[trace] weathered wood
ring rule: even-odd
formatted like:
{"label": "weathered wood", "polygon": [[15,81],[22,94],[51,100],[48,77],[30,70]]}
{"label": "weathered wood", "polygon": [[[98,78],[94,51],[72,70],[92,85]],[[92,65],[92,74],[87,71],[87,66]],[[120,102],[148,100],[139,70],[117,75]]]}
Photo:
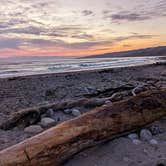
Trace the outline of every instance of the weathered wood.
{"label": "weathered wood", "polygon": [[81,150],[91,146],[99,143],[103,141],[111,139],[126,132],[136,130],[143,126],[156,120],[161,117],[166,115],[166,90],[160,90],[158,91],[153,91],[147,92],[123,101],[115,103],[113,106],[107,106],[99,108],[81,116],[77,118],[65,122],[42,133],[16,145],[4,150],[0,152],[0,166],[57,166],[61,164],[75,154]]}
{"label": "weathered wood", "polygon": [[41,114],[46,113],[47,110],[51,108],[52,109],[57,110],[61,110],[68,109],[74,107],[81,106],[87,103],[89,100],[85,98],[81,98],[83,99],[73,100],[71,100],[59,102],[55,102],[47,104],[40,105],[35,107],[31,107],[26,109],[22,109],[17,111],[12,114],[11,115],[9,119],[5,122],[0,125],[0,129],[7,130],[11,129],[20,124],[26,127],[26,126],[34,124],[40,121],[40,118]]}
{"label": "weathered wood", "polygon": [[41,117],[41,115],[47,112],[47,110],[52,109],[60,111],[59,110],[69,109],[75,107],[86,107],[88,108],[100,106],[104,104],[106,100],[110,99],[108,98],[98,98],[94,99],[84,98],[80,98],[82,99],[73,100],[69,100],[58,102],[51,103],[47,104],[40,105],[35,107],[31,107],[29,108],[20,110],[13,113],[8,120],[0,125],[0,129],[7,130],[8,130],[20,125],[20,124],[25,127],[31,125],[35,124],[40,121]]}

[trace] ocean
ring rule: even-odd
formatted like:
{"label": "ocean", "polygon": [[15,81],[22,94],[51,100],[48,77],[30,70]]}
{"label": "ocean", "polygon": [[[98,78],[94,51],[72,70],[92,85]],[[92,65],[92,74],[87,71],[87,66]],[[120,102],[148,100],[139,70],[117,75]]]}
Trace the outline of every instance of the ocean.
{"label": "ocean", "polygon": [[53,73],[58,73],[76,71],[92,70],[96,69],[113,68],[122,67],[133,66],[137,66],[147,64],[152,64],[152,63],[161,61],[160,57],[156,57],[152,56],[154,57],[134,57],[114,58],[75,58],[71,58],[43,57],[45,58],[40,57],[36,57],[16,58],[0,59],[0,78],[9,77],[21,76],[32,75],[40,74]]}

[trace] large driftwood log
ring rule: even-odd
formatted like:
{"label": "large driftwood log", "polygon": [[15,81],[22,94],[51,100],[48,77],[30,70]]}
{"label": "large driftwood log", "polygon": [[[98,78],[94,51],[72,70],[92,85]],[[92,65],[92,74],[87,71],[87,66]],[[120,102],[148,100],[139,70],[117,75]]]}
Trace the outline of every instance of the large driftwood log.
{"label": "large driftwood log", "polygon": [[83,149],[104,141],[114,138],[124,133],[131,131],[136,130],[145,125],[154,121],[161,117],[166,115],[166,90],[156,91],[146,92],[140,95],[131,98],[127,100],[116,103],[112,106],[107,106],[99,108],[81,116],[77,118],[65,122],[42,133],[16,145],[4,150],[0,152],[0,166],[57,166],[61,164],[72,156],[78,152]]}

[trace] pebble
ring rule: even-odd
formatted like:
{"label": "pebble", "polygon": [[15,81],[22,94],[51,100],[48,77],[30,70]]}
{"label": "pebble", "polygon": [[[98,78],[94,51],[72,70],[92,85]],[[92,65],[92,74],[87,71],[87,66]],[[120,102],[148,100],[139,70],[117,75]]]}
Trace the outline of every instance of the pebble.
{"label": "pebble", "polygon": [[107,100],[106,99],[105,104],[111,104],[113,103],[109,100]]}
{"label": "pebble", "polygon": [[140,145],[142,142],[138,139],[134,139],[132,140],[133,144],[138,145]]}
{"label": "pebble", "polygon": [[51,109],[48,109],[47,113],[46,111],[46,116],[49,117],[53,117],[54,115],[54,110],[50,108]]}
{"label": "pebble", "polygon": [[133,134],[129,134],[128,137],[128,138],[132,140],[137,139],[138,139],[138,135],[135,133],[131,133]]}
{"label": "pebble", "polygon": [[152,138],[152,133],[147,129],[142,129],[140,132],[140,139],[143,141],[150,141]]}
{"label": "pebble", "polygon": [[157,123],[153,124],[152,125],[150,128],[151,133],[154,135],[156,135],[164,132],[160,125]]}
{"label": "pebble", "polygon": [[123,161],[127,162],[131,161],[131,159],[127,157],[125,157],[124,156]]}
{"label": "pebble", "polygon": [[66,109],[65,108],[64,113],[68,114],[72,113],[72,109]]}
{"label": "pebble", "polygon": [[85,93],[90,95],[93,94],[97,94],[98,92],[98,90],[96,88],[92,87],[84,87],[84,89]]}
{"label": "pebble", "polygon": [[162,159],[158,161],[157,162],[156,166],[166,166],[166,162],[165,159]]}
{"label": "pebble", "polygon": [[76,109],[72,109],[72,115],[77,117],[78,116],[82,115],[81,114],[81,112],[80,111]]}
{"label": "pebble", "polygon": [[45,117],[47,118],[42,118],[41,121],[41,126],[44,127],[49,127],[55,124],[55,120],[51,118],[49,118]]}
{"label": "pebble", "polygon": [[29,133],[35,134],[39,133],[43,131],[43,128],[39,125],[32,125],[30,126],[25,128],[24,131],[24,132]]}
{"label": "pebble", "polygon": [[152,139],[148,142],[152,145],[157,145],[158,143],[158,141],[154,139]]}
{"label": "pebble", "polygon": [[102,105],[105,104],[105,99],[101,99],[97,98],[99,99],[95,98],[97,99],[93,98],[95,99],[90,99],[85,105],[85,107],[90,108],[97,107]]}

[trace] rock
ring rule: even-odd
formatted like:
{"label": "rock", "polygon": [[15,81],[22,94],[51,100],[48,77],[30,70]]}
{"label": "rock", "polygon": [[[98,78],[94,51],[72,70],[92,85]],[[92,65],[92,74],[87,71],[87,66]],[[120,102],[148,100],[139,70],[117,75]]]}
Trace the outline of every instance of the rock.
{"label": "rock", "polygon": [[53,117],[54,115],[54,110],[50,108],[51,109],[47,109],[49,110],[46,112],[46,117]]}
{"label": "rock", "polygon": [[32,125],[30,126],[25,128],[24,131],[24,132],[29,133],[35,134],[39,133],[43,131],[43,128],[39,125]]}
{"label": "rock", "polygon": [[138,139],[138,135],[135,133],[131,133],[133,134],[129,134],[128,137],[128,138],[132,140],[137,139]]}
{"label": "rock", "polygon": [[106,106],[107,104],[111,104],[113,103],[109,100],[106,100],[105,102]]}
{"label": "rock", "polygon": [[56,123],[54,119],[50,118],[49,118],[45,117],[47,118],[42,118],[41,121],[41,126],[44,127],[50,127]]}
{"label": "rock", "polygon": [[45,114],[41,114],[41,119],[46,117],[48,116],[44,113]]}
{"label": "rock", "polygon": [[80,116],[81,114],[81,112],[80,111],[76,109],[72,109],[72,115],[75,116]]}
{"label": "rock", "polygon": [[63,112],[67,114],[68,114],[72,113],[72,109],[65,109]]}
{"label": "rock", "polygon": [[98,94],[98,90],[96,88],[92,87],[85,87],[84,90],[86,95],[94,95]]}
{"label": "rock", "polygon": [[106,103],[104,102],[107,100],[103,99],[90,99],[85,105],[85,107],[90,108],[97,107],[102,105]]}
{"label": "rock", "polygon": [[128,157],[123,157],[123,161],[128,162],[132,160]]}
{"label": "rock", "polygon": [[142,143],[139,139],[134,139],[132,140],[133,144],[138,145]]}
{"label": "rock", "polygon": [[155,135],[159,134],[164,132],[163,128],[161,127],[159,123],[153,123],[155,124],[151,124],[153,125],[149,127],[151,128],[149,128],[152,134]]}
{"label": "rock", "polygon": [[152,145],[157,145],[158,143],[158,141],[154,139],[152,139],[148,142]]}
{"label": "rock", "polygon": [[158,161],[157,162],[156,166],[166,166],[166,160],[164,159],[162,159]]}
{"label": "rock", "polygon": [[142,129],[140,132],[140,139],[143,141],[150,141],[152,138],[152,133],[147,129]]}

